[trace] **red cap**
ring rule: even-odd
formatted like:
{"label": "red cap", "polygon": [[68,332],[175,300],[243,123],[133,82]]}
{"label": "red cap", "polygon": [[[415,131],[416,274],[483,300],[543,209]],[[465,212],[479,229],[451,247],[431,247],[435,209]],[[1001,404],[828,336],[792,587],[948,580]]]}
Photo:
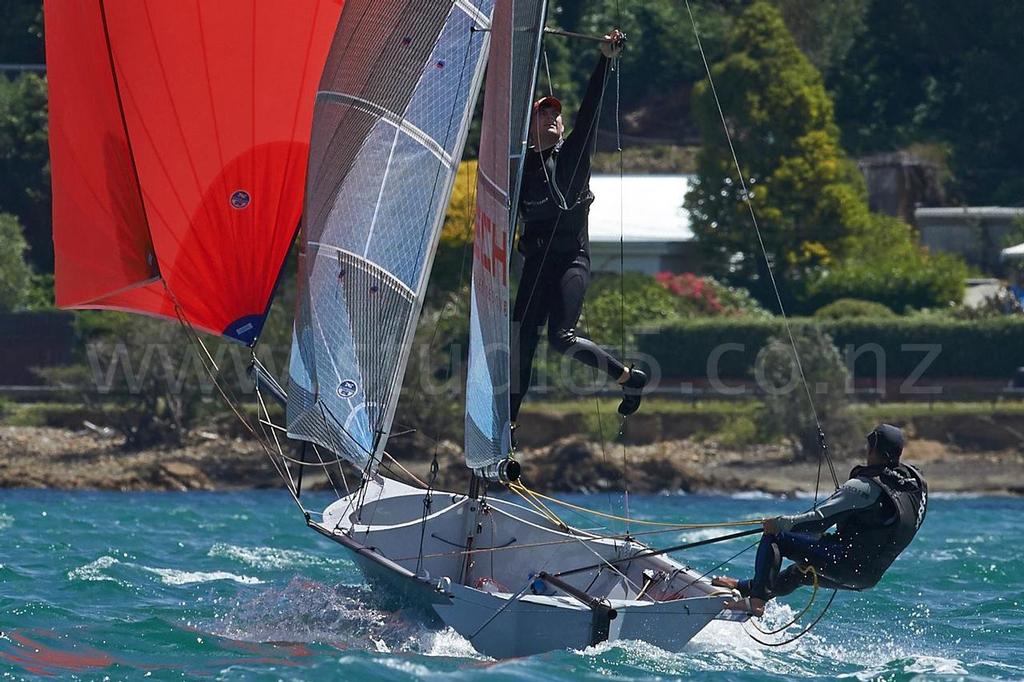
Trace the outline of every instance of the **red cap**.
{"label": "red cap", "polygon": [[546,96],[539,99],[534,103],[533,108],[535,112],[541,108],[546,106],[555,108],[560,114],[562,110],[562,104],[558,99],[552,96]]}

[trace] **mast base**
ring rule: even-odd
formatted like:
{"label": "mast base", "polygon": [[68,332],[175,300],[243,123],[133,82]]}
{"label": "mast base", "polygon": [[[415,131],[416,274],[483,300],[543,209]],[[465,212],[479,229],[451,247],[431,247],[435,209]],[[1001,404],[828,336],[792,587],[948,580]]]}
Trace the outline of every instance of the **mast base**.
{"label": "mast base", "polygon": [[474,474],[479,477],[491,482],[497,482],[503,485],[508,485],[512,483],[518,482],[521,475],[522,468],[519,462],[510,458],[506,458],[496,463],[482,468],[475,469]]}

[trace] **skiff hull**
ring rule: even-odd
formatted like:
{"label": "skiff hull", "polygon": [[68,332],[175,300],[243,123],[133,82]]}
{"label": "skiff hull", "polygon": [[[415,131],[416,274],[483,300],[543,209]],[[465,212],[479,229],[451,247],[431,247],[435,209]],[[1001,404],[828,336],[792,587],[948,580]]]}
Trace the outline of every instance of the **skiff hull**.
{"label": "skiff hull", "polygon": [[[723,609],[731,593],[714,587],[696,571],[662,554],[627,560],[647,548],[636,541],[602,537],[560,525],[546,516],[506,500],[489,498],[484,502],[453,493],[434,490],[430,507],[424,508],[425,491],[390,479],[368,480],[365,490],[340,499],[324,510],[322,523],[310,521],[311,527],[347,548],[377,594],[392,596],[395,605],[424,611],[429,622],[446,624],[470,641],[479,652],[498,658],[525,656],[558,649],[581,649],[602,641],[639,640],[676,652],[714,619],[740,620],[746,617]],[[556,577],[557,573],[590,566],[585,570]]]}

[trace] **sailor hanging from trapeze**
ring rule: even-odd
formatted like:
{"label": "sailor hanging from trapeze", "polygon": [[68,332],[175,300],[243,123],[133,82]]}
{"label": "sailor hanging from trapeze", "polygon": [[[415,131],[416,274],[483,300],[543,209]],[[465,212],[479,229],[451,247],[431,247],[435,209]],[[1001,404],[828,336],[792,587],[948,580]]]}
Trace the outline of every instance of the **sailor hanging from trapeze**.
{"label": "sailor hanging from trapeze", "polygon": [[558,352],[605,372],[622,387],[624,395],[617,411],[624,416],[632,414],[639,408],[647,377],[640,369],[629,368],[596,344],[578,335],[576,330],[590,278],[590,254],[588,228],[589,210],[594,198],[589,185],[602,97],[612,61],[623,50],[625,35],[614,29],[600,45],[601,56],[589,82],[571,133],[565,137],[559,99],[549,95],[534,103],[519,203],[523,225],[518,247],[525,259],[513,312],[512,355],[511,418],[514,432],[521,403],[529,387],[533,361],[543,324],[547,323],[549,345]]}
{"label": "sailor hanging from trapeze", "polygon": [[[926,515],[928,485],[916,467],[900,462],[904,441],[902,430],[889,424],[881,424],[867,436],[866,464],[853,469],[848,480],[836,493],[812,510],[802,514],[766,519],[755,561],[754,577],[745,581],[724,577],[715,578],[711,584],[737,590],[743,598],[725,605],[730,609],[761,615],[768,600],[789,594],[802,585],[818,584],[828,588],[859,590],[873,587],[903,550],[910,544]],[[783,557],[795,562],[780,572]],[[823,533],[834,525],[835,533]]]}

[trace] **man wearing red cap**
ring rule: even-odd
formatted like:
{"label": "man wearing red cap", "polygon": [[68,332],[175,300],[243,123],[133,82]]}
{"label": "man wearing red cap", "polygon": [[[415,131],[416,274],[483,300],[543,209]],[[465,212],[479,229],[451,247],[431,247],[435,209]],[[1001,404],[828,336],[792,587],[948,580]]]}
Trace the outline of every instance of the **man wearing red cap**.
{"label": "man wearing red cap", "polygon": [[522,400],[529,387],[532,365],[542,326],[547,322],[549,343],[553,349],[605,372],[622,386],[624,395],[618,411],[627,416],[638,410],[647,377],[642,371],[627,367],[594,343],[578,335],[576,329],[590,277],[588,222],[589,208],[594,199],[589,184],[601,102],[612,61],[622,52],[625,35],[614,29],[601,44],[601,55],[581,103],[572,132],[565,138],[560,101],[553,96],[543,97],[534,104],[530,127],[530,146],[524,164],[519,210],[523,225],[518,247],[525,260],[513,313],[513,356],[519,363],[513,370],[511,417],[515,424]]}

